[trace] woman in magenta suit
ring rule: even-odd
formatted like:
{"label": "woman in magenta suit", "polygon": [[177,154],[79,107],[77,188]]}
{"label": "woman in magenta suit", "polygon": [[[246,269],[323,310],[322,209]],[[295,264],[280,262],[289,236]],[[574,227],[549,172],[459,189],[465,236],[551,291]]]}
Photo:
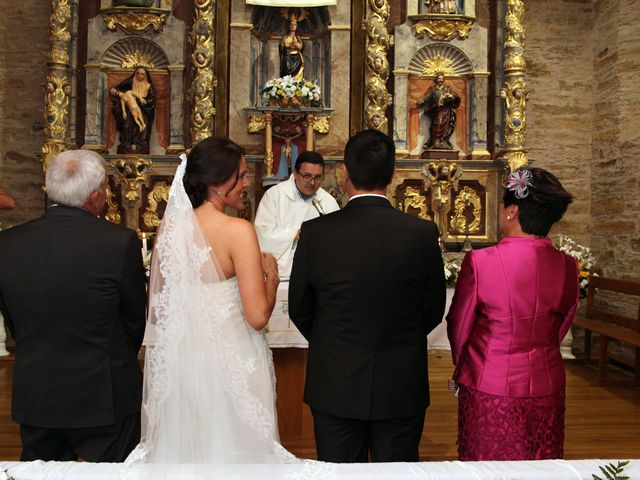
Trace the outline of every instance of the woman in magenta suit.
{"label": "woman in magenta suit", "polygon": [[464,260],[447,321],[455,371],[454,379],[458,386],[459,413],[458,452],[460,460],[524,460],[562,458],[564,437],[565,374],[559,346],[573,319],[578,301],[578,272],[575,260],[555,249],[547,235],[553,224],[560,220],[573,198],[550,172],[537,168],[522,168],[510,174],[499,213],[499,227],[503,237],[497,245],[468,253]]}

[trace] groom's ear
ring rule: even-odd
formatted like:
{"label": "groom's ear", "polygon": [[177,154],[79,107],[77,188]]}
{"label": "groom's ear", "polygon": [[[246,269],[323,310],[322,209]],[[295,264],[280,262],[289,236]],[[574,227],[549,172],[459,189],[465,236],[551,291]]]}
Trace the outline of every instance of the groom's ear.
{"label": "groom's ear", "polygon": [[349,184],[350,180],[350,177],[348,169],[345,163],[343,161],[340,165],[341,170],[342,169],[344,177],[344,181],[345,187]]}

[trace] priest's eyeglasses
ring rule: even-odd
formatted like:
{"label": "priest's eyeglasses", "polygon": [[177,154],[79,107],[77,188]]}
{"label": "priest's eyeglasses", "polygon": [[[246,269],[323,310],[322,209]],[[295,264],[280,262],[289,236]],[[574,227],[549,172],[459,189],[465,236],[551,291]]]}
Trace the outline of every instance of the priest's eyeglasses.
{"label": "priest's eyeglasses", "polygon": [[324,174],[313,175],[309,173],[303,173],[305,174],[300,174],[300,175],[305,182],[309,183],[313,182],[317,183],[322,182],[324,178]]}

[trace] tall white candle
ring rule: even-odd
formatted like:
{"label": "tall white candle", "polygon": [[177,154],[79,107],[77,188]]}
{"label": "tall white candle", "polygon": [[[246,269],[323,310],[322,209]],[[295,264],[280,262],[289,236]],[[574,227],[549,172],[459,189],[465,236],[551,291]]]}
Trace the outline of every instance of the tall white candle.
{"label": "tall white candle", "polygon": [[148,250],[147,249],[147,241],[146,234],[144,231],[142,234],[142,248],[143,260],[146,258]]}

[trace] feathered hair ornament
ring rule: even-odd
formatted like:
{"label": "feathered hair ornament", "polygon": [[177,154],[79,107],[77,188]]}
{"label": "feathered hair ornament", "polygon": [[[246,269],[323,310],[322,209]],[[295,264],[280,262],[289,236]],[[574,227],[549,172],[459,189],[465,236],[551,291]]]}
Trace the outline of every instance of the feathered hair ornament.
{"label": "feathered hair ornament", "polygon": [[515,197],[518,199],[526,198],[529,194],[528,187],[533,187],[532,180],[532,174],[527,168],[520,168],[509,175],[507,179],[506,188],[514,192]]}

